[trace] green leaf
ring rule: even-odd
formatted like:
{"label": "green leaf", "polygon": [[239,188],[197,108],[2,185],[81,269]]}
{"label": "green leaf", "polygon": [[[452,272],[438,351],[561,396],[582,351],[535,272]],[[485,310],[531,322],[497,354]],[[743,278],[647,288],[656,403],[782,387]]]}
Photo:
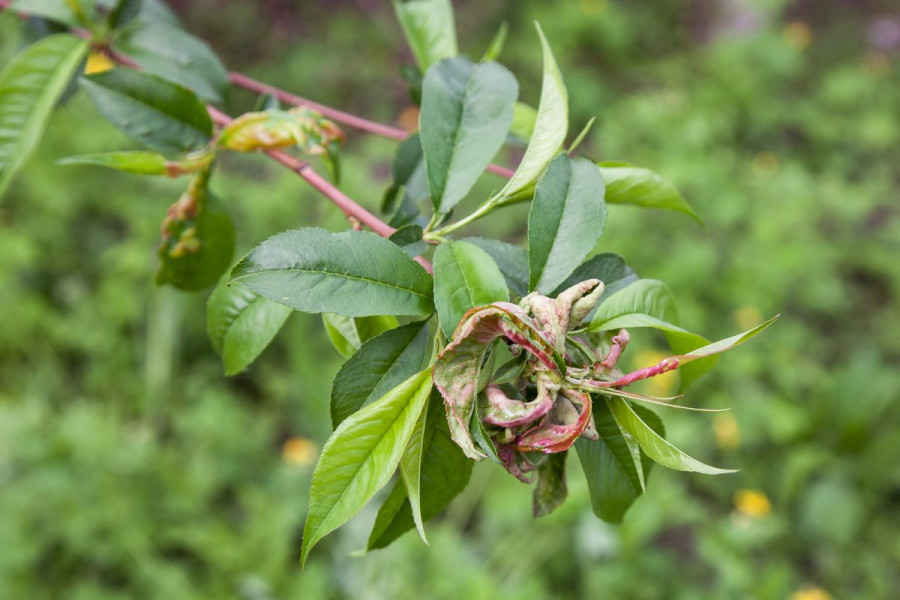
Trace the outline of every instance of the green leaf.
{"label": "green leaf", "polygon": [[[451,439],[440,394],[433,393],[430,401],[426,419],[420,475],[422,521],[428,521],[444,509],[468,484],[473,464]],[[383,548],[414,526],[414,521],[404,484],[397,482],[380,509],[368,542],[368,549]]]}
{"label": "green leaf", "polygon": [[503,461],[499,457],[493,441],[488,433],[484,424],[480,418],[473,418],[470,422],[469,430],[471,437],[486,456],[498,464],[503,465]]}
{"label": "green leaf", "polygon": [[335,431],[324,446],[312,478],[308,516],[304,527],[301,555],[301,566],[305,563],[310,551],[320,539],[355,516],[380,488],[387,483],[398,464],[418,419],[428,400],[432,386],[430,369],[425,369],[394,388],[380,399],[347,418]]}
{"label": "green leaf", "polygon": [[393,243],[373,233],[357,231],[332,233],[316,228],[304,228],[275,235],[252,250],[233,268],[232,277],[261,295],[304,312],[331,312],[348,316],[401,315],[428,315],[433,313],[432,279],[423,268]]}
{"label": "green leaf", "polygon": [[[603,331],[646,327],[658,329],[662,332],[674,353],[683,354],[701,347],[709,343],[708,339],[677,326],[678,319],[674,296],[667,285],[657,280],[644,279],[631,284],[612,295],[598,307],[589,326],[590,331]],[[709,356],[681,368],[680,390],[682,391],[704,374],[715,366],[719,357]]]}
{"label": "green leaf", "polygon": [[598,168],[588,160],[561,155],[551,162],[538,184],[528,217],[529,277],[529,288],[546,295],[551,292],[569,276],[594,247],[602,234],[606,218],[606,207],[603,200],[604,184]]}
{"label": "green leaf", "polygon": [[168,175],[169,171],[167,167],[168,162],[165,156],[157,153],[145,151],[124,151],[116,152],[98,153],[67,157],[56,163],[60,165],[91,165],[107,167],[134,174],[149,175]]}
{"label": "green leaf", "polygon": [[531,106],[521,102],[514,103],[513,119],[509,133],[524,142],[528,142],[532,136],[536,123],[537,115],[537,111]]}
{"label": "green leaf", "polygon": [[330,313],[323,313],[322,318],[328,337],[337,351],[347,359],[357,352],[363,343],[372,338],[397,327],[398,323],[397,319],[391,315],[382,315],[363,317],[351,317]]}
{"label": "green leaf", "polygon": [[[602,520],[613,523],[621,523],[625,513],[644,490],[644,483],[652,462],[639,452],[635,455],[628,440],[638,444],[630,434],[619,427],[605,402],[598,400],[593,404],[593,418],[599,437],[596,441],[580,438],[574,444],[587,480],[593,511]],[[662,423],[656,415],[649,410],[641,414],[647,424],[661,436],[666,435]]]}
{"label": "green leaf", "polygon": [[509,288],[516,295],[523,298],[528,292],[528,255],[526,249],[502,241],[477,237],[469,237],[462,240],[477,246],[489,254],[499,268]]}
{"label": "green leaf", "polygon": [[72,27],[80,25],[73,12],[66,4],[65,0],[13,0],[9,5],[8,10],[26,15],[43,18]]}
{"label": "green leaf", "polygon": [[220,282],[211,294],[207,303],[207,332],[213,347],[222,358],[225,375],[233,375],[243,370],[266,348],[283,325],[291,312],[290,308],[257,295],[244,286]]}
{"label": "green leaf", "polygon": [[458,322],[469,309],[499,301],[508,301],[509,297],[506,282],[498,267],[489,254],[476,245],[462,241],[442,243],[434,253],[434,284],[435,304],[444,335],[450,339]]}
{"label": "green leaf", "polygon": [[385,194],[381,208],[382,212],[388,214],[388,222],[391,226],[398,227],[411,223],[421,214],[417,203],[425,199],[429,195],[421,144],[418,134],[412,134],[398,145],[392,164],[393,183]]}
{"label": "green leaf", "polygon": [[501,24],[491,41],[483,56],[482,57],[481,62],[495,61],[501,53],[506,41],[508,33],[508,25],[504,20]]}
{"label": "green leaf", "polygon": [[414,224],[407,224],[397,229],[388,239],[396,244],[403,249],[405,253],[411,257],[415,257],[424,254],[427,250],[427,245],[423,238],[423,230],[421,226]]}
{"label": "green leaf", "polygon": [[204,147],[210,140],[212,133],[212,123],[205,107],[192,91],[155,75],[124,68],[117,69],[81,78],[81,86],[103,116],[136,141],[159,151],[183,153],[197,150]]}
{"label": "green leaf", "polygon": [[554,290],[552,295],[555,296],[577,283],[591,279],[598,279],[605,284],[604,294],[609,295],[609,286],[621,280],[626,277],[626,266],[623,258],[615,253],[608,252],[595,255],[577,267],[569,277]]}
{"label": "green leaf", "polygon": [[607,186],[606,201],[611,204],[630,204],[644,207],[671,210],[683,213],[693,218],[703,226],[703,220],[690,206],[673,184],[651,170],[639,167],[626,162],[609,161],[598,163]]}
{"label": "green leaf", "polygon": [[423,410],[416,423],[409,441],[400,461],[399,467],[400,475],[406,489],[408,500],[415,525],[423,542],[428,543],[421,512],[421,470],[425,447],[427,411]]}
{"label": "green leaf", "polygon": [[423,72],[432,65],[445,58],[456,56],[458,52],[453,8],[450,0],[413,0],[405,2],[398,0],[392,0],[395,13],[418,65]]}
{"label": "green leaf", "polygon": [[537,478],[533,495],[533,516],[539,517],[548,515],[561,505],[567,497],[566,472],[566,460],[568,451],[549,454],[537,470]]}
{"label": "green leaf", "polygon": [[583,141],[586,136],[587,136],[596,120],[596,117],[592,117],[586,124],[569,146],[566,152],[567,154],[571,154]]}
{"label": "green leaf", "polygon": [[114,6],[109,13],[106,21],[111,29],[116,29],[127,24],[138,16],[142,9],[142,0],[117,0]]}
{"label": "green leaf", "polygon": [[39,143],[55,105],[65,90],[73,73],[81,63],[87,48],[86,42],[68,34],[59,34],[46,37],[26,48],[9,62],[0,74],[0,198],[4,193],[15,174],[20,170]]}
{"label": "green leaf", "polygon": [[467,57],[456,57],[443,60],[429,69],[425,74],[420,119],[420,133],[430,193],[436,212],[447,213],[467,194],[504,142],[512,120],[513,108],[518,92],[518,85],[513,75],[505,68],[494,62],[474,64]]}
{"label": "green leaf", "polygon": [[216,284],[232,262],[234,246],[234,225],[225,207],[207,188],[207,171],[194,176],[187,190],[175,204],[170,207],[162,226],[162,243],[158,251],[160,266],[155,278],[157,285],[170,284],[182,290],[197,291]]}
{"label": "green leaf", "polygon": [[137,27],[130,28],[116,43],[116,48],[135,60],[144,70],[193,90],[203,101],[221,103],[226,96],[230,84],[226,70],[217,56],[206,42],[177,27],[158,22],[156,23],[144,23]]}
{"label": "green leaf", "polygon": [[502,204],[533,183],[561,148],[568,131],[568,97],[565,85],[551,49],[539,25],[535,23],[541,41],[543,52],[543,80],[541,94],[532,134],[526,151],[513,176],[495,197],[498,203]]}
{"label": "green leaf", "polygon": [[762,331],[775,322],[780,315],[776,315],[765,322],[745,332],[732,336],[693,350],[682,355],[678,358],[682,365],[686,362],[704,358],[729,350],[743,343],[759,334]]}
{"label": "green leaf", "polygon": [[428,339],[426,321],[418,321],[390,330],[363,343],[359,350],[343,364],[333,380],[331,395],[331,416],[334,427],[339,426],[341,422],[364,406],[380,397],[423,367]]}
{"label": "green leaf", "polygon": [[620,398],[611,398],[607,397],[606,402],[616,421],[623,430],[631,434],[646,455],[657,463],[675,470],[695,472],[714,475],[737,472],[736,470],[720,469],[705,464],[691,457],[669,443],[649,426],[634,410],[626,401]]}

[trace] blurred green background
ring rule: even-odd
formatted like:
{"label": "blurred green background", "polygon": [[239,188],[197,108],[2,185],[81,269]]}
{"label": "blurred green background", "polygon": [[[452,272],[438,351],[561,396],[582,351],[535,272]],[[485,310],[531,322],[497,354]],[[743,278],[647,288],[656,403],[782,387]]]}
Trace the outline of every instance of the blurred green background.
{"label": "blurred green background", "polygon": [[[52,164],[63,156],[133,146],[76,95],[57,112],[44,141],[0,209],[0,598],[56,599],[581,598],[653,599],[734,598],[763,599],[896,598],[900,587],[900,88],[900,13],[890,0],[828,2],[808,0],[626,2],[622,0],[455,1],[462,50],[479,57],[499,24],[508,21],[511,37],[500,59],[519,76],[522,99],[536,105],[540,82],[540,50],[531,22],[539,19],[553,46],[569,87],[574,132],[594,115],[599,119],[583,150],[596,158],[629,160],[673,179],[708,224],[707,232],[682,215],[612,206],[602,247],[622,254],[641,276],[667,280],[679,298],[684,324],[716,340],[781,312],[777,326],[722,360],[688,395],[693,405],[735,408],[724,416],[664,414],[671,438],[693,455],[741,472],[717,478],[656,469],[647,490],[620,527],[594,519],[579,468],[570,469],[570,500],[549,518],[531,520],[530,490],[491,464],[478,465],[469,488],[429,527],[430,549],[409,533],[391,547],[363,557],[349,555],[364,544],[377,504],[318,546],[304,572],[298,569],[299,540],[315,451],[327,437],[330,378],[340,365],[315,316],[294,314],[276,341],[246,373],[226,380],[205,336],[204,295],[152,287],[159,222],[183,184]],[[184,0],[172,3],[190,30],[207,38],[230,67],[322,102],[386,122],[409,122],[409,104],[397,67],[411,60],[387,1]],[[241,253],[274,232],[313,223],[336,229],[347,227],[338,212],[291,174],[259,156],[225,159],[213,186],[235,214]],[[387,183],[394,143],[348,131],[343,189],[366,206],[375,207]],[[522,241],[527,207],[517,207],[480,222],[468,231]],[[18,18],[0,15],[0,65],[24,43]],[[646,364],[661,341],[649,336],[631,361]],[[252,96],[235,90],[228,106],[233,115],[253,105]],[[485,191],[499,183],[485,175]]]}

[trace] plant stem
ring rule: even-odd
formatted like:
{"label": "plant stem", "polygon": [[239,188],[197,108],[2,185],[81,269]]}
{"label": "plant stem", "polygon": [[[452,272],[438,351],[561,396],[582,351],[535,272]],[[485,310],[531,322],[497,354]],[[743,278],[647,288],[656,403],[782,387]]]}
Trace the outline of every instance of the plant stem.
{"label": "plant stem", "polygon": [[496,207],[495,203],[487,201],[472,213],[459,220],[427,234],[428,239],[440,239],[450,233],[492,212]]}

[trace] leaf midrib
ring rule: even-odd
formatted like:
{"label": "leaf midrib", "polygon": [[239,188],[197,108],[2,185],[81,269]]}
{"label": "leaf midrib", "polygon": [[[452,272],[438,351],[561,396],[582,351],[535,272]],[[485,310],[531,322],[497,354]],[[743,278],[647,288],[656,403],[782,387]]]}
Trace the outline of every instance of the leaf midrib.
{"label": "leaf midrib", "polygon": [[274,268],[272,269],[261,269],[237,276],[233,280],[239,282],[243,279],[248,279],[256,275],[261,275],[273,273],[311,273],[334,277],[344,278],[366,282],[411,293],[426,299],[432,300],[432,296],[421,293],[411,288],[406,288],[386,282],[361,276],[321,270],[293,268]]}

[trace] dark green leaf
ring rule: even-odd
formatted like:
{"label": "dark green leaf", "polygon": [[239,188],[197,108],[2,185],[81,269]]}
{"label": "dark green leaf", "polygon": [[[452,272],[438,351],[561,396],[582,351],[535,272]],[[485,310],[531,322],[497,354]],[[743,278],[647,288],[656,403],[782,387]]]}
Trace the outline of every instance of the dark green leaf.
{"label": "dark green leaf", "polygon": [[606,402],[616,421],[623,431],[630,433],[646,455],[657,463],[675,470],[695,472],[714,475],[732,473],[737,471],[726,469],[721,469],[710,466],[698,461],[672,445],[651,428],[634,410],[627,401],[620,398],[606,398]]}
{"label": "dark green leaf", "polygon": [[650,208],[666,209],[681,212],[695,219],[702,225],[702,219],[689,205],[674,185],[654,172],[625,162],[609,162],[598,163],[607,186],[606,201],[611,204],[630,204]]}
{"label": "dark green leaf", "polygon": [[467,57],[456,57],[443,60],[429,69],[425,74],[420,119],[420,133],[430,193],[436,212],[445,213],[452,209],[470,190],[503,143],[512,121],[513,108],[518,92],[518,85],[512,74],[502,66],[493,62],[474,64]]}
{"label": "dark green leaf", "polygon": [[396,328],[398,324],[396,317],[389,315],[382,315],[363,317],[351,317],[330,313],[323,313],[322,318],[328,337],[337,351],[347,359],[356,353],[364,342],[389,330]]}
{"label": "dark green leaf", "polygon": [[283,325],[291,312],[290,308],[257,295],[244,286],[220,282],[214,290],[207,303],[207,331],[214,349],[222,357],[225,375],[233,375],[243,370],[266,348]]}
{"label": "dark green leaf", "polygon": [[461,240],[477,246],[489,254],[499,268],[509,288],[516,295],[523,298],[528,292],[528,254],[524,248],[497,240],[477,237],[472,237]]}
{"label": "dark green leaf", "polygon": [[593,404],[593,418],[599,437],[596,441],[580,438],[574,444],[587,480],[593,511],[599,518],[612,523],[619,523],[630,506],[644,492],[644,473],[640,469],[645,468],[639,454],[635,457],[626,441],[630,434],[620,429],[607,405],[601,398]]}
{"label": "dark green leaf", "polygon": [[221,103],[226,96],[229,86],[228,74],[219,59],[206,42],[176,27],[161,23],[145,23],[138,27],[130,28],[116,43],[117,48],[135,60],[144,70],[193,90],[205,102]]}
{"label": "dark green leaf", "polygon": [[423,229],[419,225],[413,224],[407,224],[397,229],[388,239],[396,244],[404,250],[409,256],[414,257],[423,254],[427,249],[427,245],[423,239]]}
{"label": "dark green leaf", "polygon": [[[422,521],[427,521],[444,509],[467,485],[473,464],[450,438],[443,403],[439,394],[432,393],[427,416],[420,473]],[[415,525],[404,485],[398,481],[379,511],[368,544],[369,549],[383,548]]]}
{"label": "dark green leaf", "polygon": [[543,79],[540,100],[526,151],[513,176],[495,197],[501,204],[508,202],[520,192],[535,182],[545,168],[561,148],[568,131],[568,97],[565,85],[551,49],[539,25],[536,25],[543,51]]}
{"label": "dark green leaf", "polygon": [[489,254],[476,245],[461,241],[442,243],[434,253],[434,284],[435,304],[444,336],[450,339],[457,324],[465,313],[471,308],[509,299],[505,278]]}
{"label": "dark green leaf", "polygon": [[615,253],[607,252],[595,255],[577,267],[571,275],[553,291],[553,296],[557,295],[566,289],[576,284],[589,279],[598,279],[604,283],[605,287],[604,295],[609,295],[609,286],[625,277],[625,263],[622,257]]}
{"label": "dark green leaf", "polygon": [[275,235],[256,247],[233,268],[232,277],[262,295],[305,312],[332,312],[348,316],[399,315],[428,315],[433,313],[432,279],[426,271],[393,243],[373,233],[357,231],[332,233],[316,228],[304,228]]}
{"label": "dark green leaf", "polygon": [[483,451],[486,456],[495,462],[502,465],[503,463],[499,457],[494,443],[486,429],[484,424],[480,418],[471,419],[469,430],[472,438],[477,444],[479,448]]}
{"label": "dark green leaf", "polygon": [[39,143],[56,103],[65,90],[72,75],[82,60],[87,48],[86,42],[68,34],[59,34],[46,37],[25,49],[8,63],[0,74],[0,196],[2,196],[14,176],[21,168]]}
{"label": "dark green leaf", "polygon": [[392,165],[393,183],[385,195],[381,211],[389,215],[388,221],[392,226],[397,227],[410,223],[419,216],[418,202],[428,197],[428,188],[425,171],[425,165],[421,145],[418,134],[412,134],[398,145]]}
{"label": "dark green leaf", "polygon": [[418,65],[422,71],[441,60],[458,54],[453,8],[450,0],[413,0],[407,1],[393,0],[395,13]]}
{"label": "dark green leaf", "polygon": [[538,184],[528,219],[529,275],[529,289],[548,294],[564,282],[593,248],[602,234],[606,218],[606,207],[603,200],[604,184],[598,168],[588,160],[560,155],[551,162]]}
{"label": "dark green leaf", "polygon": [[118,0],[108,15],[107,22],[110,28],[115,29],[124,26],[138,16],[142,9],[142,0]]}
{"label": "dark green leaf", "polygon": [[424,362],[428,339],[426,321],[411,323],[388,331],[363,343],[359,350],[344,363],[334,378],[331,396],[331,409],[332,423],[336,427],[345,419],[370,402],[378,398],[422,368]]}
{"label": "dark green leaf", "polygon": [[323,448],[312,479],[308,516],[304,528],[301,552],[301,567],[305,562],[311,549],[323,537],[346,522],[358,513],[377,491],[387,483],[398,464],[420,414],[426,405],[432,388],[430,369],[426,369],[403,382],[380,399],[347,418],[335,431]]}
{"label": "dark green leaf", "polygon": [[205,107],[193,92],[181,86],[154,75],[124,68],[117,69],[81,78],[81,85],[102,115],[128,135],[140,143],[160,151],[184,153],[200,149],[209,142],[212,134],[212,123]]}

